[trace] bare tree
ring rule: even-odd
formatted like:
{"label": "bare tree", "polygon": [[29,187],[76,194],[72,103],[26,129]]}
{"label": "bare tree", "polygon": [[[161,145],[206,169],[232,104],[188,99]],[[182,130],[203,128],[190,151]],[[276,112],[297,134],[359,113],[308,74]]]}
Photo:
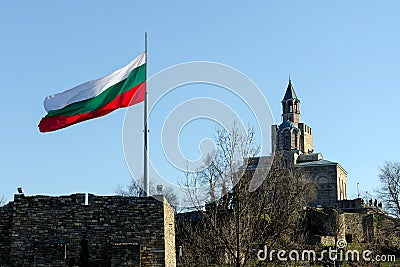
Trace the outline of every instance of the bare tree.
{"label": "bare tree", "polygon": [[385,208],[388,213],[389,214],[395,217],[400,218],[400,163],[396,162],[386,161],[380,169],[380,174],[378,175],[380,183],[380,188],[378,192],[380,198],[385,205]]}
{"label": "bare tree", "polygon": [[247,161],[259,153],[260,146],[255,143],[255,129],[250,127],[246,133],[241,132],[234,121],[234,123],[230,132],[223,128],[217,128],[215,137],[216,149],[207,156],[203,167],[199,170],[195,172],[187,172],[183,184],[188,190],[186,190],[188,201],[200,206],[206,203],[214,202],[228,192],[229,188],[232,188],[239,180],[246,169],[242,167],[247,165]]}
{"label": "bare tree", "polygon": [[[141,180],[141,182],[140,182],[133,178],[131,178],[131,180],[128,185],[118,185],[116,189],[115,188],[115,193],[122,196],[129,196],[142,197],[146,196],[146,193],[143,186],[143,177]],[[151,186],[151,189],[154,189],[153,186]]]}
{"label": "bare tree", "polygon": [[[131,196],[142,197],[146,196],[146,193],[144,189],[144,182],[142,177],[138,182],[136,179],[132,178],[129,184],[127,185],[118,185],[116,189],[115,188],[115,193],[122,196]],[[172,207],[176,210],[179,204],[179,200],[178,197],[172,188],[168,187],[164,187],[162,191],[162,193]],[[151,195],[155,194],[159,194],[158,193],[152,181],[150,181],[150,193]]]}
{"label": "bare tree", "polygon": [[[295,230],[300,226],[305,214],[303,207],[312,199],[316,186],[298,170],[288,169],[282,169],[279,155],[271,170],[259,187],[253,192],[248,189],[256,169],[248,168],[247,159],[251,159],[259,151],[254,139],[254,130],[250,129],[244,136],[239,134],[238,130],[234,128],[229,131],[218,129],[216,139],[216,151],[207,160],[207,167],[200,171],[186,174],[186,183],[188,190],[188,201],[192,201],[195,211],[184,214],[178,214],[177,223],[177,241],[182,250],[181,264],[187,266],[216,264],[226,266],[244,266],[257,263],[257,251],[266,245],[278,249],[283,247],[287,248],[301,236],[301,231]],[[207,189],[198,191],[199,185],[208,185]]]}
{"label": "bare tree", "polygon": [[400,243],[399,239],[400,231],[400,163],[398,162],[386,161],[380,169],[379,177],[380,185],[378,192],[378,197],[382,200],[385,209],[388,215],[384,214],[376,214],[376,233],[374,234],[375,238],[375,250],[379,253],[388,252],[399,254],[400,252]]}

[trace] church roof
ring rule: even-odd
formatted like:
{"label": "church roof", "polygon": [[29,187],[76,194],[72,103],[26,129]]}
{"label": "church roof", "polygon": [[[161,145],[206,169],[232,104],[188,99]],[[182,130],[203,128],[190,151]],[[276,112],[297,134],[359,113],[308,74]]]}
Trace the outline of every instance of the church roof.
{"label": "church roof", "polygon": [[289,128],[289,130],[294,129],[294,128],[297,129],[298,129],[298,128],[294,122],[288,120],[286,121],[281,124],[280,124],[278,129],[279,131],[283,131],[284,129]]}
{"label": "church roof", "polygon": [[314,166],[331,165],[337,165],[338,163],[326,160],[318,160],[316,161],[310,161],[306,162],[298,163],[295,165],[302,166]]}
{"label": "church roof", "polygon": [[339,163],[330,161],[328,160],[326,160],[322,159],[324,160],[313,161],[298,163],[294,165],[299,167],[318,166],[324,166],[335,165],[339,166],[347,175],[347,172]]}
{"label": "church roof", "polygon": [[289,83],[285,94],[283,100],[284,101],[291,99],[295,99],[299,100],[298,99],[295,92],[292,84],[290,79],[289,78]]}

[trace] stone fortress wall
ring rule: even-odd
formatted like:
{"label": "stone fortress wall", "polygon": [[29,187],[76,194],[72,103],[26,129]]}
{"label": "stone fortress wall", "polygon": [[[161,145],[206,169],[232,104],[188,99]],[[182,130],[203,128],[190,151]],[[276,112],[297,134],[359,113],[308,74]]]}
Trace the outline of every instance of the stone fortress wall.
{"label": "stone fortress wall", "polygon": [[163,196],[145,197],[100,196],[89,194],[85,202],[85,194],[75,194],[68,196],[26,196],[20,194],[14,196],[14,201],[0,208],[0,266],[53,266],[87,264],[91,266],[175,266],[175,243],[174,212]]}

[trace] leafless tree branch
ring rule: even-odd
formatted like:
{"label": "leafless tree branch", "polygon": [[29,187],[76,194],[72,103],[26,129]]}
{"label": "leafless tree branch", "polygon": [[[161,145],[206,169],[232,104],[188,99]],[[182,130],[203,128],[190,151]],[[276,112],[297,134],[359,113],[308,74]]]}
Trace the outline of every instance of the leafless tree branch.
{"label": "leafless tree branch", "polygon": [[[256,264],[256,251],[265,245],[273,246],[277,249],[288,246],[296,242],[300,236],[298,228],[301,227],[304,216],[304,207],[315,195],[315,184],[298,170],[281,168],[281,160],[278,155],[272,168],[259,188],[253,192],[249,192],[249,185],[255,170],[247,169],[247,160],[257,154],[259,149],[255,142],[254,129],[249,130],[243,137],[236,128],[229,130],[217,129],[215,158],[209,157],[205,163],[205,168],[200,171],[186,174],[186,185],[188,185],[187,199],[196,208],[193,212],[177,215],[177,242],[183,249],[183,254],[179,261],[184,266],[206,266],[210,264],[216,264],[224,266],[245,266],[249,264]],[[198,185],[209,185],[207,189],[199,192]]]}

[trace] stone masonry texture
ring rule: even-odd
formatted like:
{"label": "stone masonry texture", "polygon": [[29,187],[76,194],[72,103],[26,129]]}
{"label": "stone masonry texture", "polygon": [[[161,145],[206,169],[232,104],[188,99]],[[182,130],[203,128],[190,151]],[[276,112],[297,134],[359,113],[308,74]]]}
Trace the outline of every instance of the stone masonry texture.
{"label": "stone masonry texture", "polygon": [[68,196],[26,196],[22,195],[14,195],[14,201],[0,208],[0,266],[167,266],[175,266],[175,247],[174,212],[163,196],[147,197],[99,196],[89,194],[87,203],[85,203],[85,194],[75,194]]}

